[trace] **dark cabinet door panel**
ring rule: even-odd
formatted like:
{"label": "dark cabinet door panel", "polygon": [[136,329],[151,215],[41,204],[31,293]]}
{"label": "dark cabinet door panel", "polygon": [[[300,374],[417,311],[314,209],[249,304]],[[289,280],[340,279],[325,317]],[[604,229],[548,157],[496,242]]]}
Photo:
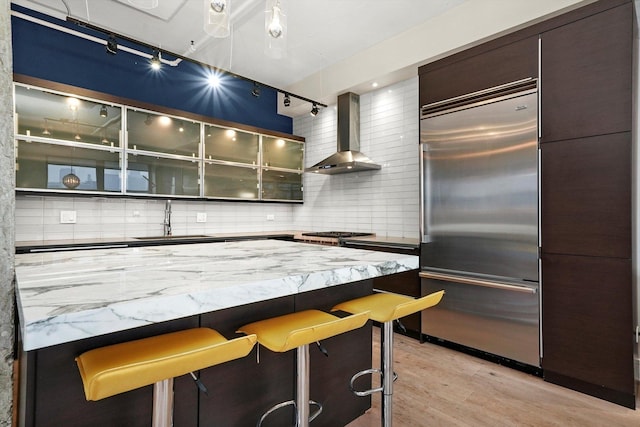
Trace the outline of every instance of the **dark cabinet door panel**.
{"label": "dark cabinet door panel", "polygon": [[570,139],[585,136],[630,131],[632,110],[631,98],[632,84],[632,4],[624,5],[543,33],[541,37],[541,68],[542,142]]}
{"label": "dark cabinet door panel", "polygon": [[551,143],[542,145],[542,231],[542,249],[544,253],[570,254],[627,258],[631,257],[631,133],[616,134]]}
{"label": "dark cabinet door panel", "polygon": [[454,63],[428,72],[420,75],[419,88],[420,106],[489,88],[530,77],[535,78],[538,72],[538,37],[529,37],[478,55],[463,59]]}
{"label": "dark cabinet door panel", "polygon": [[543,360],[542,365],[544,370],[633,396],[634,392],[633,346],[631,272],[631,260],[578,256],[545,254],[542,258],[543,281],[542,286],[542,310]]}

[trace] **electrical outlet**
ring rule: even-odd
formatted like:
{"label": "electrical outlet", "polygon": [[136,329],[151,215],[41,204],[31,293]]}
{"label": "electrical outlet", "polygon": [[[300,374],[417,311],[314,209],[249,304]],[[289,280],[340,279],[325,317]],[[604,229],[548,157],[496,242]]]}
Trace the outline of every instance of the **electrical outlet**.
{"label": "electrical outlet", "polygon": [[196,215],[196,222],[199,223],[205,223],[207,220],[207,213],[199,212]]}
{"label": "electrical outlet", "polygon": [[60,211],[60,223],[63,224],[75,224],[77,219],[76,212],[77,211]]}
{"label": "electrical outlet", "polygon": [[271,214],[268,214],[266,217],[267,221],[274,221],[275,219],[275,215]]}

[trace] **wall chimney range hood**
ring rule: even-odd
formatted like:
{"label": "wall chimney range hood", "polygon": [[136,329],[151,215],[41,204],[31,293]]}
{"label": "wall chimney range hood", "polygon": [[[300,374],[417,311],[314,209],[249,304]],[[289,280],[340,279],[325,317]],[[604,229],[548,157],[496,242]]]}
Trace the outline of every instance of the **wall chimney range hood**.
{"label": "wall chimney range hood", "polygon": [[305,169],[305,172],[310,172],[326,174],[334,174],[358,172],[381,169],[381,166],[375,163],[365,155],[359,151],[360,147],[360,110],[359,95],[349,92],[338,96],[337,103],[337,152],[314,165]]}

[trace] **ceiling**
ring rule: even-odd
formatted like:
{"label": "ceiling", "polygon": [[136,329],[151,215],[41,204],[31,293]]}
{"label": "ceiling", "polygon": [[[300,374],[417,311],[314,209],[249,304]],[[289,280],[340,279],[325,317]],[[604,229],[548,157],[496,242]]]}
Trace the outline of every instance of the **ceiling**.
{"label": "ceiling", "polygon": [[[286,57],[275,59],[266,54],[264,22],[265,0],[230,0],[231,20],[231,35],[226,38],[215,38],[204,33],[204,13],[206,0],[160,0],[157,8],[149,10],[138,9],[125,0],[12,0],[16,4],[62,19],[69,16],[184,56],[326,104],[334,104],[337,94],[348,91],[361,93],[371,90],[371,83],[377,82],[382,86],[416,75],[418,65],[515,29],[528,23],[588,3],[594,0],[409,0],[281,0],[287,18]],[[310,104],[294,100],[288,110],[279,105],[280,113],[292,116],[308,112]]]}

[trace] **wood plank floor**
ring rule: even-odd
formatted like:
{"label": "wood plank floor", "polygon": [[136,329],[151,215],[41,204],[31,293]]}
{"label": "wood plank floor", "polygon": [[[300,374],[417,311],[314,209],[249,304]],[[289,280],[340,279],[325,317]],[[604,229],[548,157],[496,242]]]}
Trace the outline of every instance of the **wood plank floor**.
{"label": "wood plank floor", "polygon": [[[446,426],[494,427],[503,426],[614,427],[640,427],[640,410],[632,410],[558,386],[545,382],[541,378],[527,374],[430,343],[421,344],[416,340],[395,333],[394,342],[395,371],[399,376],[394,387],[393,427]],[[348,425],[348,427],[380,427],[380,393],[375,393],[372,399],[372,408],[365,414]],[[379,328],[374,328],[374,366],[378,366],[379,354]],[[636,391],[637,405],[640,409],[640,401]],[[380,383],[374,378],[374,385]]]}

